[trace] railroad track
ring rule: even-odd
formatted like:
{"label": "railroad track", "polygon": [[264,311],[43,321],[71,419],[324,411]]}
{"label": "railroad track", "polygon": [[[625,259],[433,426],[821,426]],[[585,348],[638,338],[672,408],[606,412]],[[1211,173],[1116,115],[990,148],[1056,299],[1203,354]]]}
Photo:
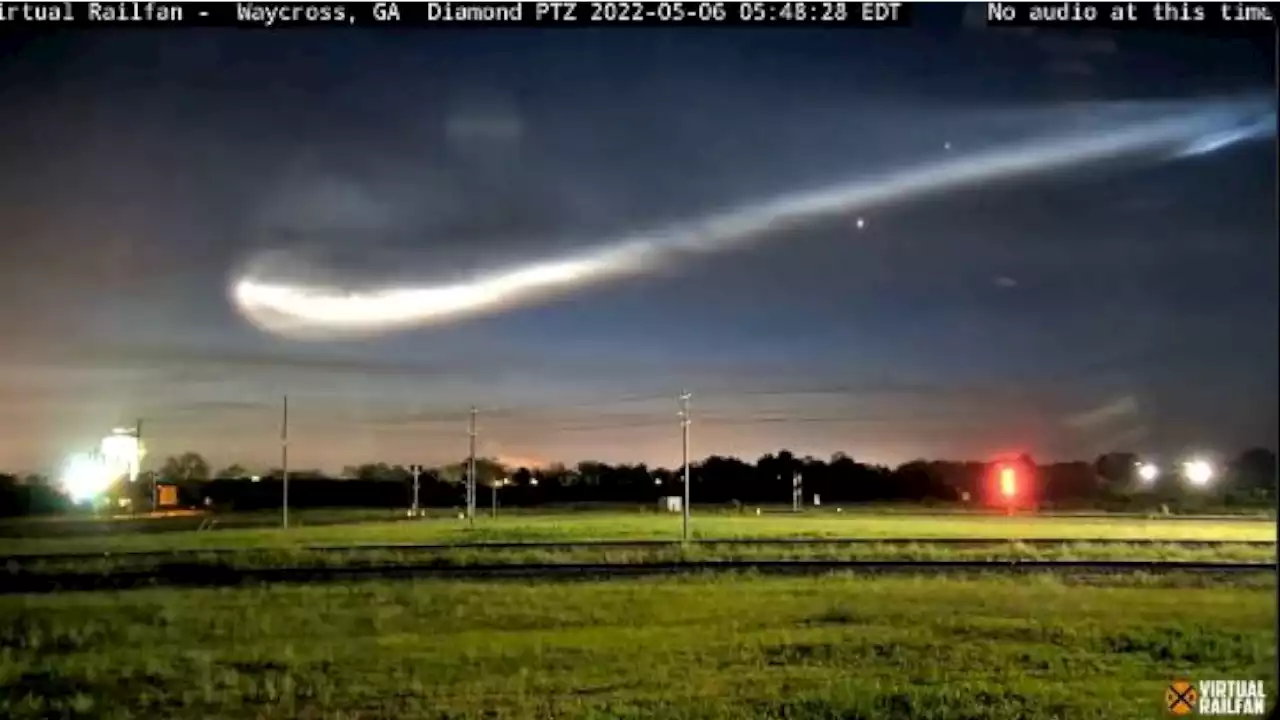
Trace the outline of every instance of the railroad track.
{"label": "railroad track", "polygon": [[[375,551],[419,551],[428,552],[476,550],[554,549],[558,550],[627,548],[644,549],[680,548],[686,544],[678,540],[624,540],[553,541],[521,541],[442,543],[410,543],[335,545],[304,545],[272,547],[219,548],[164,550],[23,554],[0,556],[0,566],[41,561],[82,560],[108,558],[151,558],[178,559],[208,555],[229,555],[279,551],[326,553],[345,553]],[[1068,545],[1088,545],[1093,546],[1126,545],[1153,547],[1209,548],[1214,547],[1261,548],[1276,547],[1274,540],[1186,540],[1124,539],[1036,538],[1027,539],[995,538],[731,538],[690,540],[687,545],[703,547],[744,546],[879,546],[900,547],[920,545],[933,545],[957,548],[979,548],[1015,545],[1040,548]]]}
{"label": "railroad track", "polygon": [[1111,561],[1055,560],[798,560],[794,561],[764,560],[756,561],[703,561],[647,563],[587,563],[485,564],[447,566],[424,564],[384,566],[238,568],[221,565],[173,564],[149,570],[112,573],[9,573],[0,584],[0,594],[125,589],[156,586],[221,587],[272,583],[335,582],[375,579],[401,579],[608,578],[717,572],[750,572],[775,574],[995,572],[1008,573],[1054,573],[1074,575],[1090,575],[1126,573],[1275,574],[1278,566],[1269,562]]}

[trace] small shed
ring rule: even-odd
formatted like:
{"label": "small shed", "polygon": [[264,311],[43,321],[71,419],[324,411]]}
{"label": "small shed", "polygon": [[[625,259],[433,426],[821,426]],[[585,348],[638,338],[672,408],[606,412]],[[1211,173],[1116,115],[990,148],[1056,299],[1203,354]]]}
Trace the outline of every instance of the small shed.
{"label": "small shed", "polygon": [[667,512],[676,513],[682,512],[683,508],[683,499],[679,496],[666,496],[659,498],[659,508]]}
{"label": "small shed", "polygon": [[171,483],[159,483],[157,486],[157,506],[161,508],[168,508],[175,507],[179,504],[178,495],[178,489],[176,485]]}

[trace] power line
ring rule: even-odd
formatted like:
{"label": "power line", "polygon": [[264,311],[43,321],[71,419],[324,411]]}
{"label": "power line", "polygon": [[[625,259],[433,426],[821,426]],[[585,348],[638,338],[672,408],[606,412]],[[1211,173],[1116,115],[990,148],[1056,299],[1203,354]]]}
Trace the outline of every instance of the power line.
{"label": "power line", "polygon": [[[919,388],[908,390],[904,388],[879,389],[842,386],[778,389],[766,388],[715,393],[700,393],[700,397],[713,400],[731,400],[757,397],[820,396],[831,397],[856,397],[888,392],[908,391],[926,397],[931,395],[942,400],[954,399],[958,393],[967,398],[992,404],[1006,405],[1010,400],[1038,400],[1039,392],[989,389],[969,389],[955,390]],[[575,412],[597,408],[607,408],[634,402],[633,398],[589,403],[529,406],[514,410],[490,412],[486,407],[486,416],[503,423],[526,420],[544,422],[549,416],[564,415],[566,421],[581,419],[594,421],[602,418],[642,418],[649,414],[657,418],[662,412],[657,406],[651,411],[638,411],[607,413]],[[391,414],[381,417],[363,420],[362,424],[386,426],[390,425],[425,426],[451,423],[449,409],[422,413]],[[648,401],[656,398],[643,398]]]}
{"label": "power line", "polygon": [[486,415],[501,418],[523,415],[549,409],[555,409],[574,410],[579,409],[586,410],[613,405],[622,405],[643,402],[651,402],[669,400],[669,395],[656,393],[632,393],[594,401],[553,405],[541,404],[486,408]]}
{"label": "power line", "polygon": [[[910,426],[920,432],[964,422],[978,413],[1018,414],[1043,420],[1050,413],[1070,411],[1054,402],[1047,408],[1037,397],[1047,398],[1055,393],[1023,387],[945,387],[919,383],[888,380],[881,382],[785,387],[730,385],[700,392],[701,398],[746,400],[769,396],[819,396],[836,397],[891,393],[920,394],[922,399],[936,393],[942,402],[936,407],[893,417],[867,413],[818,415],[797,406],[794,411],[762,412],[747,405],[741,413],[725,407],[719,410],[705,408],[699,420],[710,429],[794,424],[841,425],[871,429],[896,425]],[[534,426],[535,431],[550,433],[589,433],[661,427],[666,424],[661,409],[638,408],[632,411],[591,413],[592,409],[614,408],[659,400],[663,396],[646,393],[631,393],[591,402],[514,406],[485,411],[503,426]],[[1035,380],[1058,379],[1099,375],[1154,349],[1149,345],[1137,353],[1124,353],[1105,360],[1079,364],[1072,368],[1056,369]],[[438,422],[456,422],[456,410],[451,421],[435,411],[388,418],[358,420],[360,425],[415,424],[429,425]],[[468,513],[474,519],[478,481],[475,465],[476,411],[473,407],[469,432],[470,448],[468,467]],[[287,526],[288,402],[284,399],[281,460],[285,477],[283,521]],[[944,402],[958,394],[971,398],[976,406],[955,417],[956,408]],[[1029,408],[1006,407],[1011,396],[1029,400]],[[342,424],[331,415],[313,423],[335,427]],[[173,424],[185,425],[195,418],[175,416]],[[184,433],[167,432],[166,437],[170,443]],[[153,506],[158,502],[158,487],[152,484]],[[205,435],[192,432],[188,437],[196,439]],[[142,437],[141,419],[135,431]]]}
{"label": "power line", "polygon": [[[870,426],[891,426],[897,424],[918,425],[922,424],[947,426],[959,423],[969,424],[973,417],[921,417],[903,416],[885,417],[845,415],[837,416],[784,415],[761,417],[747,417],[709,414],[700,415],[700,423],[710,427],[800,424],[840,424]],[[572,424],[536,423],[539,430],[554,433],[594,432],[627,429],[658,428],[666,426],[668,421],[660,418],[612,423],[599,423],[585,422]]]}
{"label": "power line", "polygon": [[[137,474],[141,474],[141,465],[143,456],[143,433],[142,435],[143,422],[143,418],[137,418],[134,431],[136,447],[139,454],[136,470]],[[158,511],[158,489],[159,473],[157,472],[152,474],[151,480],[152,488],[152,512]]]}
{"label": "power line", "polygon": [[[1133,361],[1150,352],[1153,348],[1145,348],[1145,352],[1128,353],[1055,371],[1042,376],[1025,380],[1015,387],[1008,384],[964,386],[950,386],[921,382],[890,380],[862,383],[783,387],[740,385],[723,385],[717,388],[700,390],[700,397],[713,400],[729,400],[759,397],[816,396],[831,397],[905,394],[938,399],[966,398],[989,403],[1004,403],[1013,399],[1038,403],[1060,397],[1063,380],[1103,375],[1127,361]],[[625,394],[594,401],[573,403],[552,403],[486,408],[486,416],[499,420],[539,419],[547,413],[567,413],[664,400],[666,395],[645,392]],[[363,425],[422,425],[453,423],[454,410],[436,410],[390,414],[362,420]],[[1027,382],[1059,384],[1050,390],[1024,386]]]}

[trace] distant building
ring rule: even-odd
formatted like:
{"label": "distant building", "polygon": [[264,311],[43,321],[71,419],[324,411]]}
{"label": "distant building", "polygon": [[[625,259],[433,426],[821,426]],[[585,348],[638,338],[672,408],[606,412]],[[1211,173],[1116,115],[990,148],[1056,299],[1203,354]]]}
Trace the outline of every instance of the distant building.
{"label": "distant building", "polygon": [[178,497],[178,490],[177,486],[171,483],[159,483],[157,486],[157,506],[163,508],[170,508],[178,506],[179,502]]}

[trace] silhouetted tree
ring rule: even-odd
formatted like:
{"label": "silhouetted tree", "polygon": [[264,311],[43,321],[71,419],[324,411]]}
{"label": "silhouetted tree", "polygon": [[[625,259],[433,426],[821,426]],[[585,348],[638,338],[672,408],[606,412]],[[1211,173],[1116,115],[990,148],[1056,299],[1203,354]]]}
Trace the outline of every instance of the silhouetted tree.
{"label": "silhouetted tree", "polygon": [[234,463],[218,471],[215,475],[215,479],[224,479],[245,478],[251,474],[243,466]]}
{"label": "silhouetted tree", "polygon": [[1228,476],[1233,496],[1237,501],[1261,504],[1276,497],[1277,491],[1277,458],[1275,452],[1262,448],[1251,448],[1240,454],[1228,467]]}
{"label": "silhouetted tree", "polygon": [[210,476],[210,467],[208,463],[199,453],[189,451],[176,456],[171,456],[166,459],[159,471],[162,479],[178,482],[208,480]]}
{"label": "silhouetted tree", "polygon": [[70,511],[72,507],[70,501],[54,486],[39,476],[27,476],[22,478],[12,475],[0,475],[0,516],[42,515]]}
{"label": "silhouetted tree", "polygon": [[[509,477],[510,472],[503,464],[491,458],[477,458],[475,463],[476,467],[476,481],[478,486],[487,485],[500,478]],[[460,484],[466,482],[468,470],[468,461],[464,460],[460,462],[440,467],[437,471],[441,479],[447,482]]]}
{"label": "silhouetted tree", "polygon": [[[1141,509],[1166,504],[1183,511],[1218,506],[1265,506],[1276,496],[1276,457],[1273,451],[1256,448],[1245,451],[1224,469],[1219,483],[1192,491],[1172,477],[1149,488],[1133,482],[1136,457],[1130,453],[1109,453],[1092,462],[1067,462],[1036,466],[1032,457],[1008,458],[997,464],[976,461],[916,460],[892,469],[860,463],[845,453],[835,453],[827,460],[811,457],[798,458],[786,449],[762,456],[754,465],[733,457],[712,456],[690,465],[695,503],[789,504],[794,474],[802,475],[806,505],[821,494],[824,504],[891,501],[910,502],[959,502],[969,492],[968,504],[1003,507],[995,470],[1000,464],[1015,463],[1019,474],[1018,505]],[[571,470],[559,464],[536,469],[508,468],[492,458],[477,458],[477,485],[485,489],[496,480],[509,477],[512,485],[501,492],[503,505],[575,502],[651,503],[660,495],[682,495],[682,470],[584,460]],[[411,474],[402,466],[376,462],[344,468],[344,479],[333,479],[318,470],[291,469],[290,503],[298,507],[345,506],[408,507],[412,496]],[[209,465],[195,452],[167,458],[158,474],[164,480],[177,483],[182,503],[202,505],[204,498],[212,499],[216,507],[246,509],[279,507],[282,494],[280,469],[271,469],[255,482],[236,464],[217,472],[217,479],[209,480]],[[11,475],[0,478],[0,515],[66,511],[71,507],[56,487],[40,477],[19,479]],[[424,471],[420,476],[420,500],[427,505],[457,507],[463,502],[466,461]],[[125,489],[142,505],[150,499],[152,471]]]}
{"label": "silhouetted tree", "polygon": [[1040,469],[1041,480],[1040,495],[1042,501],[1049,504],[1066,506],[1083,505],[1100,497],[1103,489],[1103,480],[1096,470],[1096,464],[1079,461],[1049,464]]}
{"label": "silhouetted tree", "polygon": [[1138,456],[1130,452],[1111,452],[1098,456],[1095,462],[1095,468],[1098,475],[1105,481],[1108,488],[1114,491],[1124,490],[1132,486],[1136,476],[1136,470],[1138,463]]}
{"label": "silhouetted tree", "polygon": [[756,466],[760,492],[757,500],[763,502],[790,502],[794,476],[802,471],[802,463],[796,459],[790,451],[781,450],[775,454],[766,454],[758,460]]}

